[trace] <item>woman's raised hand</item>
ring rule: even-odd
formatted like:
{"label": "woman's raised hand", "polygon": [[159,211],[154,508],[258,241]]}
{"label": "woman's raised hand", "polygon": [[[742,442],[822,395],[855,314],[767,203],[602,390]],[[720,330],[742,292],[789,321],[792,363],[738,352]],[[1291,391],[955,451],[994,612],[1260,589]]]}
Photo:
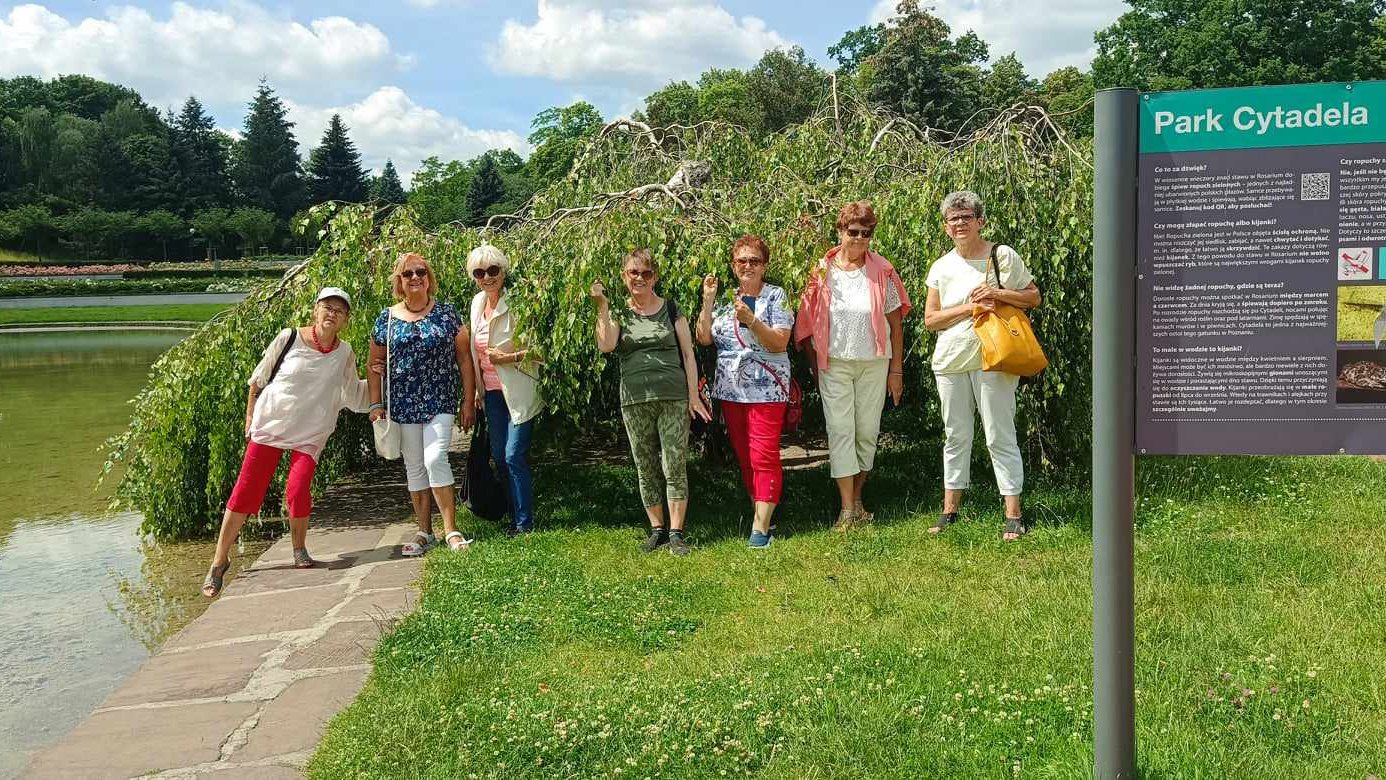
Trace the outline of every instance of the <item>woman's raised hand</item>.
{"label": "woman's raised hand", "polygon": [[703,278],[702,287],[702,293],[704,302],[709,303],[714,299],[718,290],[718,281],[716,276],[712,274],[708,274]]}
{"label": "woman's raised hand", "polygon": [[589,296],[598,303],[607,301],[604,284],[600,281],[594,281],[591,286],[589,292]]}

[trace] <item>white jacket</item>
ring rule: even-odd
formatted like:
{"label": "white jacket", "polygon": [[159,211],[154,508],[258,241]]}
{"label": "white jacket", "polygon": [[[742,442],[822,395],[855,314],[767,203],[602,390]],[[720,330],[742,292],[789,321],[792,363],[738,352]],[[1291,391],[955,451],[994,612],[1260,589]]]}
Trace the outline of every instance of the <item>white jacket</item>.
{"label": "white jacket", "polygon": [[[526,360],[516,364],[494,364],[513,425],[523,424],[538,415],[543,409],[543,402],[538,392],[537,383],[538,361]],[[507,351],[516,351],[520,348],[514,341],[514,329],[513,320],[508,311],[506,297],[503,293],[489,320],[489,346]],[[485,392],[475,337],[478,327],[484,323],[485,292],[478,292],[471,301],[470,318],[472,336],[469,340],[476,385],[479,396]]]}

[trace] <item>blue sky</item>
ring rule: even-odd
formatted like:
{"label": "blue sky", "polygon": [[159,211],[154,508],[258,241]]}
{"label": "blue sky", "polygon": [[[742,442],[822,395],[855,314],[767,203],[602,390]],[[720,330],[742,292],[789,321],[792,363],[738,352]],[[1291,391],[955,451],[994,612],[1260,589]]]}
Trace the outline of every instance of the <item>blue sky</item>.
{"label": "blue sky", "polygon": [[[525,153],[530,120],[544,108],[587,98],[610,119],[639,107],[643,97],[672,79],[693,79],[708,67],[748,67],[768,48],[800,44],[820,65],[829,62],[825,50],[847,30],[889,17],[895,0],[821,2],[766,0],[408,0],[274,3],[270,0],[43,0],[32,3],[0,3],[0,77],[85,73],[136,88],[157,107],[176,106],[189,94],[198,95],[224,129],[237,129],[259,77],[265,76],[290,106],[303,150],[316,143],[332,112],[341,112],[368,165],[378,167],[389,156],[407,177],[423,157],[466,158],[500,145]],[[936,0],[934,10],[959,33],[972,28],[992,45],[993,57],[1017,50],[1031,75],[1039,77],[1059,66],[1089,64],[1093,32],[1112,23],[1125,7],[1117,0]]]}

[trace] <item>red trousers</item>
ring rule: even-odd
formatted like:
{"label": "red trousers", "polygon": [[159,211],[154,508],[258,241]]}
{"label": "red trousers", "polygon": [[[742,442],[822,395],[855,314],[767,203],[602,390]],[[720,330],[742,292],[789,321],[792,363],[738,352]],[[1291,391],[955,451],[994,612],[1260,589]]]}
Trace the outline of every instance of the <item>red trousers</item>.
{"label": "red trousers", "polygon": [[729,439],[738,459],[744,484],[753,501],[780,504],[783,485],[783,474],[780,455],[780,437],[784,422],[787,405],[783,402],[761,403],[739,403],[722,400],[720,405],[727,429]]}
{"label": "red trousers", "polygon": [[[237,513],[254,514],[259,512],[269,485],[277,468],[284,450],[253,442],[248,442],[238,479],[227,504],[228,509]],[[312,457],[298,451],[291,451],[289,471],[285,488],[285,498],[291,518],[304,518],[309,516],[312,508],[311,483],[316,464]]]}

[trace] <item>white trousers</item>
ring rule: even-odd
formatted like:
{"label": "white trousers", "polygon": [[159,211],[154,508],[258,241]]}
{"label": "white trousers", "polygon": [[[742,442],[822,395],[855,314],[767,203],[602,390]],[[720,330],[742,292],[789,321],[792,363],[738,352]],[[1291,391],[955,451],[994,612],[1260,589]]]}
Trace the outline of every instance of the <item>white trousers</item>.
{"label": "white trousers", "polygon": [[889,359],[851,360],[831,358],[827,369],[819,372],[819,389],[823,404],[829,447],[831,477],[835,479],[872,471],[885,399]]}
{"label": "white trousers", "polygon": [[408,489],[413,492],[454,485],[454,478],[448,458],[455,415],[449,414],[438,414],[425,424],[399,424],[401,439],[401,453],[407,477]]}
{"label": "white trousers", "polygon": [[970,485],[970,469],[975,423],[974,412],[980,412],[983,430],[1000,493],[1004,496],[1021,495],[1024,480],[1023,465],[1015,428],[1015,398],[1019,377],[1005,373],[975,370],[970,372],[935,375],[941,404],[945,435],[943,454],[944,487],[948,489],[967,489]]}

